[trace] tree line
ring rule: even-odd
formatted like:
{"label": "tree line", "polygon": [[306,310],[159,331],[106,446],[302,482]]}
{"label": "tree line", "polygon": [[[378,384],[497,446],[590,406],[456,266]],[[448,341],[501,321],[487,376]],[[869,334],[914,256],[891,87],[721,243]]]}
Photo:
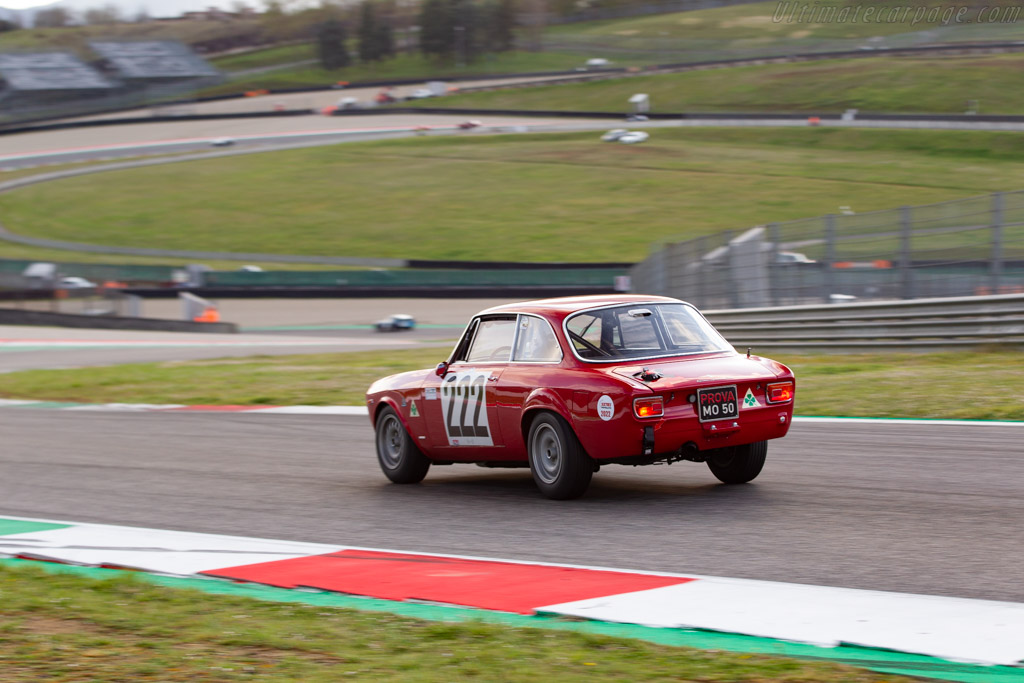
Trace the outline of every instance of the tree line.
{"label": "tree line", "polygon": [[[424,0],[420,6],[416,24],[405,31],[405,43],[413,42],[424,55],[437,60],[468,64],[485,54],[509,51],[515,47],[516,8],[513,0],[486,0],[482,3],[465,0]],[[357,16],[347,21],[336,17],[321,24],[317,34],[318,55],[322,66],[330,70],[342,68],[352,63],[354,56],[350,53],[349,24],[353,24],[357,55],[360,62],[371,63],[391,58],[396,55],[396,42],[392,17],[380,8],[387,6],[372,0],[365,0],[358,8]]]}

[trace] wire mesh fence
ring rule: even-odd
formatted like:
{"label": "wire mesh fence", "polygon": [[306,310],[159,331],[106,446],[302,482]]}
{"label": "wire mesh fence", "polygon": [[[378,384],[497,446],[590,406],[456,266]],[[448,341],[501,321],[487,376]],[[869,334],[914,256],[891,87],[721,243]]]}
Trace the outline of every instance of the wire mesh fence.
{"label": "wire mesh fence", "polygon": [[650,256],[631,270],[633,291],[674,296],[707,308],[733,308],[872,300],[1024,293],[1024,190],[899,209],[847,215],[831,215],[754,227],[741,233],[726,232],[685,241],[657,244]]}

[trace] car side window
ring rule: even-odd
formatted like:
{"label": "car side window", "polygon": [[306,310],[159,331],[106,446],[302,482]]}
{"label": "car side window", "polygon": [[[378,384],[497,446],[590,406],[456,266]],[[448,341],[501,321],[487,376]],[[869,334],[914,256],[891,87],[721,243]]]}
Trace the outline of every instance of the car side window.
{"label": "car side window", "polygon": [[512,319],[502,319],[482,320],[477,327],[471,347],[466,358],[466,362],[509,361],[515,332],[516,320]]}
{"label": "car side window", "polygon": [[513,357],[513,361],[528,362],[559,362],[562,358],[562,352],[551,326],[543,319],[523,314],[520,319],[518,336]]}

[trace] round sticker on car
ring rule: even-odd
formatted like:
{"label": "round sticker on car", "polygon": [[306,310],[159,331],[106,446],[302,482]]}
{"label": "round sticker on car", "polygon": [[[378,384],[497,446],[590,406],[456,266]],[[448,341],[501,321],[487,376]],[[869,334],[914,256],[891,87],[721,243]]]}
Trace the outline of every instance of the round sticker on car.
{"label": "round sticker on car", "polygon": [[608,421],[611,420],[614,414],[614,404],[612,399],[607,395],[602,395],[597,402],[597,409],[599,417],[604,421]]}

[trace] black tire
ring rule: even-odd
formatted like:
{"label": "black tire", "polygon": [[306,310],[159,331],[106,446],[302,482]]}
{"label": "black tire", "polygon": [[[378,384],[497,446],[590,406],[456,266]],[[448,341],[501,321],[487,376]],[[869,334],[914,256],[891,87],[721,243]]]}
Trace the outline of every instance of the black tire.
{"label": "black tire", "polygon": [[378,416],[376,424],[376,446],[378,461],[383,472],[392,482],[399,484],[413,484],[422,481],[430,467],[430,460],[421,452],[405,429],[392,407],[384,407]]}
{"label": "black tire", "polygon": [[750,444],[716,449],[708,458],[707,463],[712,473],[722,482],[728,484],[741,484],[746,483],[756,478],[763,468],[766,459],[767,449],[767,441],[761,441]]}
{"label": "black tire", "polygon": [[543,495],[551,499],[564,500],[576,498],[584,494],[590,483],[593,473],[593,463],[583,449],[571,428],[561,417],[551,413],[540,413],[532,420],[527,440],[527,448],[531,472],[537,486]]}

